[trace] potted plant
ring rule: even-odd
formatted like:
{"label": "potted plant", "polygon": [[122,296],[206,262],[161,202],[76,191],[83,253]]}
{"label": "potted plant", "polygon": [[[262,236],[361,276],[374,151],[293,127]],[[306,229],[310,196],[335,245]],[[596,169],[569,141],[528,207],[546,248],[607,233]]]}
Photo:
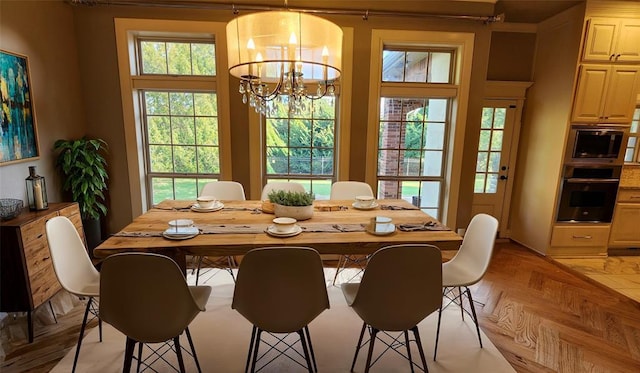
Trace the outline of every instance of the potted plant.
{"label": "potted plant", "polygon": [[274,204],[274,213],[276,217],[290,217],[299,220],[303,220],[310,219],[313,214],[313,207],[314,195],[313,193],[278,190],[274,190],[268,194],[270,202]]}
{"label": "potted plant", "polygon": [[100,217],[106,215],[107,209],[104,203],[108,176],[106,169],[106,161],[101,153],[106,152],[107,148],[106,142],[101,139],[91,139],[84,137],[76,140],[57,140],[54,145],[54,150],[59,152],[56,161],[56,166],[62,176],[63,182],[63,191],[70,192],[73,201],[78,202],[87,241],[88,249],[92,249],[98,245],[101,240]]}

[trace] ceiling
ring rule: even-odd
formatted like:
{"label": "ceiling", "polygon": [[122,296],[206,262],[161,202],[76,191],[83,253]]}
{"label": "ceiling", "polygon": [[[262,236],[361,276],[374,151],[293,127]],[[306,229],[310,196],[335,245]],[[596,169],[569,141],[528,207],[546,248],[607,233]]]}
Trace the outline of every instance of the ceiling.
{"label": "ceiling", "polygon": [[504,14],[504,22],[527,23],[537,23],[587,0],[352,0],[348,1],[340,0],[237,0],[229,1],[207,0],[64,0],[77,5],[126,5],[149,6],[163,6],[202,9],[230,9],[234,5],[239,7],[248,6],[277,8],[334,10],[339,11],[359,11],[364,13],[368,10],[374,17],[376,12],[383,13],[387,12],[400,13],[407,15],[427,14],[432,15],[476,16],[485,17]]}

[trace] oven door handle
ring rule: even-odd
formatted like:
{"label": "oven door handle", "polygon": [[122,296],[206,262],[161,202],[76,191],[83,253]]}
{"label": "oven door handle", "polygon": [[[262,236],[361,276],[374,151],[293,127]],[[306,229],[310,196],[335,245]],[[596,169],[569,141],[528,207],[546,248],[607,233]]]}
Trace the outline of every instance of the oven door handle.
{"label": "oven door handle", "polygon": [[585,178],[569,178],[564,180],[570,183],[619,183],[619,179],[605,179]]}

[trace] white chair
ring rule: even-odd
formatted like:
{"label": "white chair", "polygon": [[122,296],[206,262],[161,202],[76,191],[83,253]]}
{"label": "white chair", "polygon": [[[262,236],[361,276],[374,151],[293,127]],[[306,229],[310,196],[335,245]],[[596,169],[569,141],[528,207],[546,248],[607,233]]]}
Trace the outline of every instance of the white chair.
{"label": "white chair", "polygon": [[340,181],[332,184],[331,188],[330,199],[333,200],[354,200],[356,196],[360,196],[360,195],[373,197],[374,195],[371,187],[367,183],[355,181]]}
{"label": "white chair", "polygon": [[[169,257],[151,253],[130,252],[112,255],[103,261],[100,288],[100,317],[126,336],[125,354],[123,372],[129,372],[136,343],[139,344],[136,372],[140,372],[141,364],[153,371],[157,371],[150,365],[161,359],[169,364],[163,357],[164,353],[171,351],[176,353],[180,372],[186,372],[179,337],[185,331],[197,371],[201,370],[188,326],[199,313],[204,311],[211,292],[211,286],[188,286],[178,265]],[[165,343],[172,340],[175,348],[167,348],[164,344],[157,348],[148,347],[153,351],[144,362],[142,358],[143,344]]]}
{"label": "white chair", "polygon": [[72,371],[75,372],[76,367],[89,313],[94,317],[98,317],[99,335],[99,340],[102,341],[102,324],[98,314],[98,309],[96,303],[99,296],[100,274],[95,268],[81,239],[74,225],[67,217],[57,215],[46,222],[46,235],[55,273],[62,287],[68,292],[81,298],[88,297],[75,354]]}
{"label": "white chair", "polygon": [[263,188],[261,196],[261,200],[267,200],[270,192],[274,190],[280,190],[296,192],[305,192],[304,186],[302,184],[295,182],[269,182]]}
{"label": "white chair", "polygon": [[[443,287],[443,295],[451,300],[447,305],[454,301],[459,304],[464,319],[464,311],[471,315],[475,324],[481,349],[482,343],[478,321],[471,292],[468,287],[480,281],[488,269],[493,252],[498,226],[498,219],[486,214],[477,214],[472,218],[457,254],[450,260],[442,265]],[[440,325],[440,317],[438,323],[434,356],[436,358]],[[470,311],[464,308],[463,301],[463,294],[467,299],[470,306]],[[452,292],[457,288],[457,294]],[[439,311],[441,314],[443,306]]]}
{"label": "white chair", "polygon": [[[363,182],[353,181],[340,181],[332,184],[331,188],[330,199],[333,200],[354,200],[356,196],[369,196],[374,197],[373,191],[369,184]],[[360,268],[360,271],[349,279],[350,281],[359,275],[364,269],[369,256],[361,255],[341,255],[336,266],[336,270],[333,281],[333,286],[336,283],[338,275],[348,266],[356,266]]]}
{"label": "white chair", "polygon": [[[246,200],[244,189],[241,183],[233,181],[215,181],[205,184],[199,196],[212,196],[219,200],[225,200],[229,201],[238,200],[242,201]],[[214,257],[198,256],[193,258],[196,262],[196,267],[195,271],[196,279],[195,284],[198,285],[201,275],[204,276],[206,272],[201,273],[202,266],[213,269],[222,269],[228,271],[235,282],[235,277],[233,273],[233,269],[237,268],[237,262],[233,256]],[[207,280],[213,276],[212,274]]]}
{"label": "white chair", "polygon": [[[415,365],[423,371],[428,372],[426,361],[418,329],[418,324],[442,305],[442,258],[440,250],[432,245],[397,245],[385,247],[375,252],[371,257],[360,283],[345,283],[341,286],[347,304],[364,320],[351,368],[353,373],[359,350],[368,343],[368,355],[364,372],[368,372],[371,366],[390,348],[407,359],[413,373]],[[413,332],[422,363],[421,368],[412,361],[408,331]],[[380,341],[387,346],[372,363],[372,357],[376,340]],[[366,329],[369,330],[370,340],[363,343],[363,337]],[[401,332],[397,337],[390,336],[387,332]],[[389,273],[390,268],[398,268],[391,276]],[[406,355],[401,352],[402,346],[406,347]],[[404,334],[404,344],[400,339]]]}
{"label": "white chair", "polygon": [[246,200],[245,194],[243,186],[239,183],[234,181],[216,181],[205,184],[199,196],[212,196],[219,200],[239,200],[243,201]]}

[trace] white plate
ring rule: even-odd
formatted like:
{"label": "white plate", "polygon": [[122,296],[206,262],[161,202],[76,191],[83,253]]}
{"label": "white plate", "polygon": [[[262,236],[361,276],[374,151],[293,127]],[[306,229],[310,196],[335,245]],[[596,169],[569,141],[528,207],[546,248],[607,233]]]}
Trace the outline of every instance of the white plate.
{"label": "white plate", "polygon": [[213,206],[214,207],[208,208],[204,208],[200,207],[197,203],[193,205],[192,204],[191,210],[197,212],[212,212],[220,210],[224,208],[224,204],[220,201],[216,201]]}
{"label": "white plate", "polygon": [[388,235],[394,233],[396,229],[395,225],[390,223],[385,223],[387,224],[379,224],[371,225],[367,226],[366,231],[371,234],[381,236]]}
{"label": "white plate", "polygon": [[173,228],[176,227],[181,227],[179,228],[186,227],[190,227],[193,225],[193,221],[189,219],[175,219],[177,220],[172,220],[168,222],[168,225]]}
{"label": "white plate", "polygon": [[183,235],[174,235],[168,234],[165,232],[163,232],[163,237],[164,237],[171,240],[184,240],[192,238],[197,236],[199,234]]}
{"label": "white plate", "polygon": [[172,236],[179,237],[183,236],[196,235],[199,233],[199,229],[196,227],[191,226],[189,227],[171,227],[164,231],[162,235],[168,236]]}
{"label": "white plate", "polygon": [[355,203],[352,203],[352,207],[359,210],[371,210],[376,208],[379,206],[377,202],[373,202],[370,206],[362,206],[357,203],[358,202],[353,202]]}
{"label": "white plate", "polygon": [[291,232],[283,233],[276,231],[275,226],[271,225],[267,228],[266,232],[271,235],[277,237],[290,237],[295,236],[301,233],[302,232],[302,228],[298,225],[294,225],[294,227],[292,231]]}

